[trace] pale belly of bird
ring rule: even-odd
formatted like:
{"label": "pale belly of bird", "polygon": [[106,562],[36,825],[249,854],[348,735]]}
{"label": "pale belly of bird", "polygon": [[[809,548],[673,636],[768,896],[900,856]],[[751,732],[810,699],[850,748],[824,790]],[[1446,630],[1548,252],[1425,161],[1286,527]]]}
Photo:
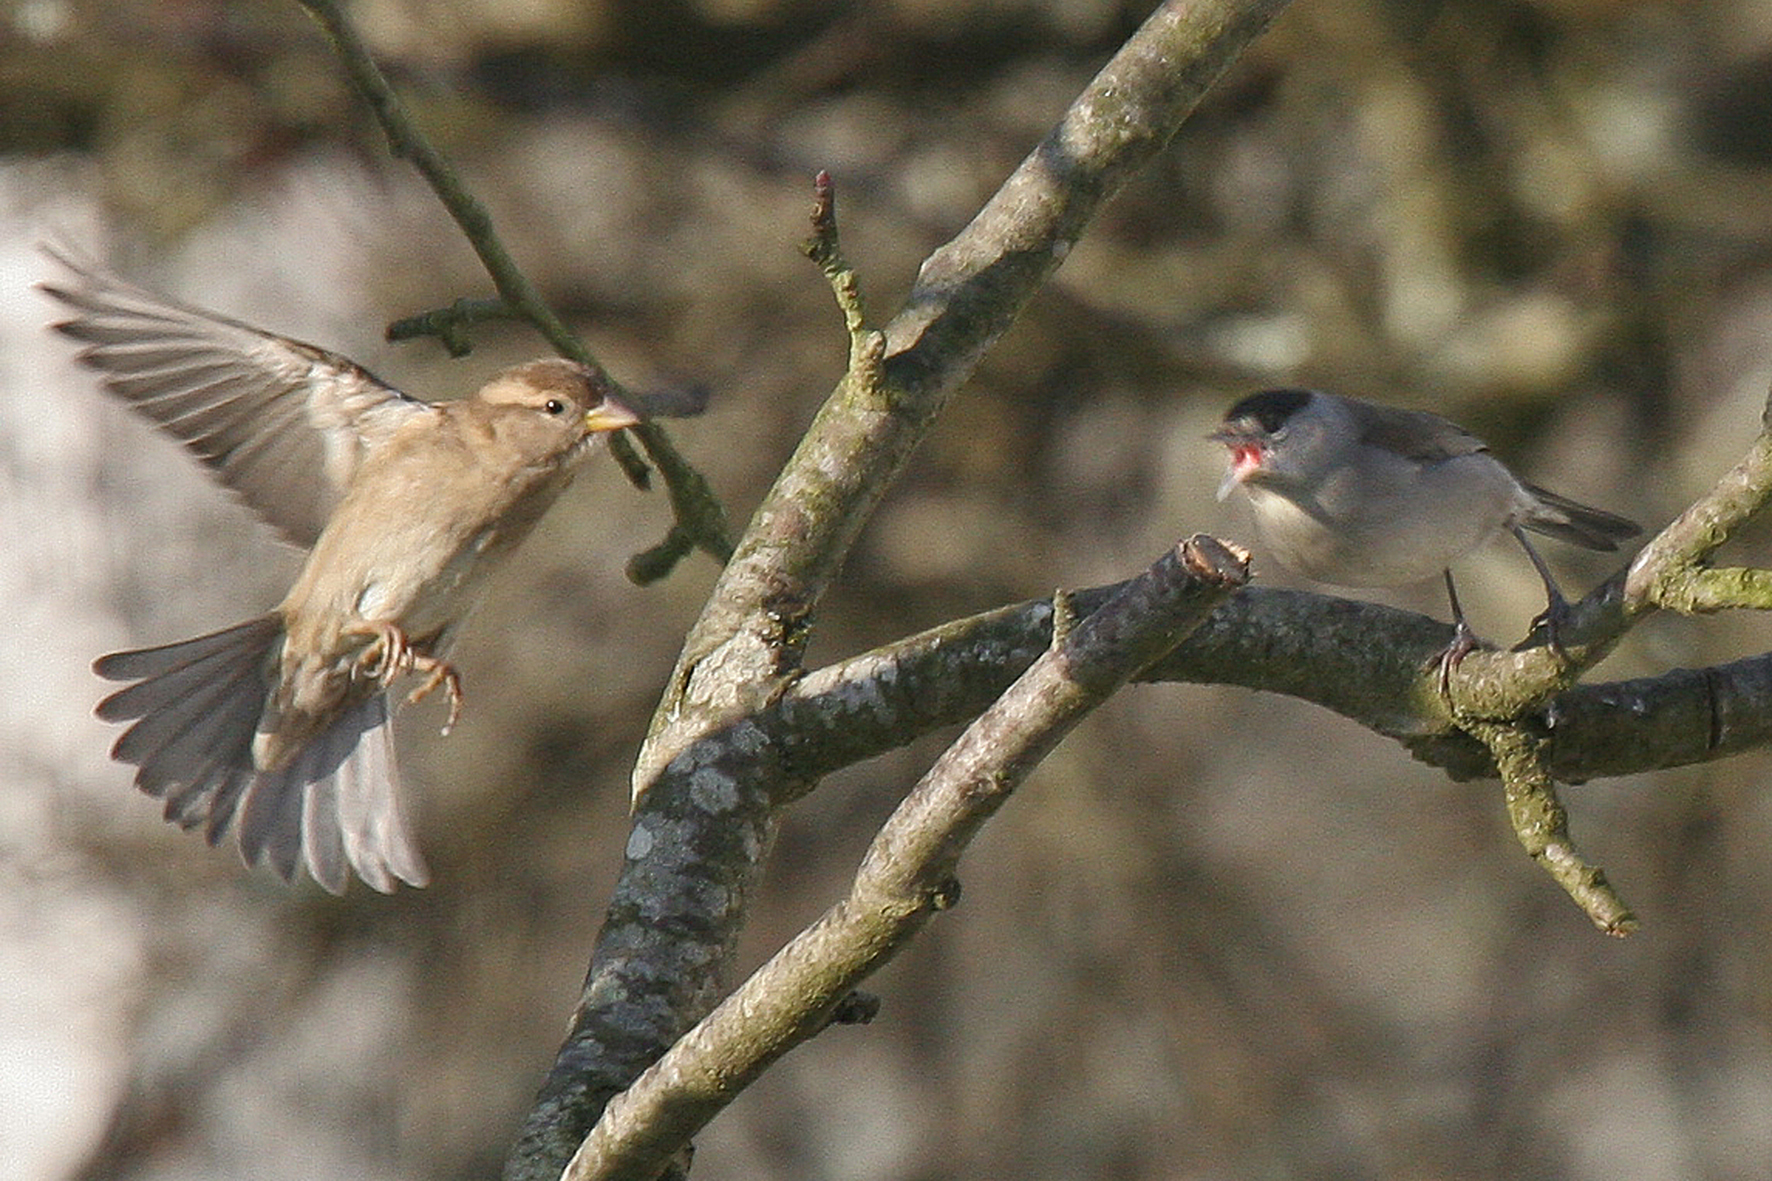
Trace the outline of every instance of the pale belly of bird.
{"label": "pale belly of bird", "polygon": [[1385,587],[1406,585],[1433,579],[1460,557],[1491,539],[1499,529],[1499,518],[1467,513],[1436,515],[1409,514],[1365,515],[1341,521],[1334,529],[1325,524],[1321,508],[1296,502],[1267,490],[1250,489],[1259,533],[1274,557],[1289,570],[1315,580],[1343,587]]}

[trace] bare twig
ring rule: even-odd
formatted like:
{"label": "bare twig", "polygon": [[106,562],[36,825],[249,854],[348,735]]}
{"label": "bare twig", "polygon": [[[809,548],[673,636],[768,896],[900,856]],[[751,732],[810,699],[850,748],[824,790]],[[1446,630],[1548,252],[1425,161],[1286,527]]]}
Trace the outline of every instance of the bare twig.
{"label": "bare twig", "polygon": [[403,318],[389,324],[385,331],[386,340],[396,342],[428,336],[438,338],[452,357],[463,357],[472,351],[472,341],[467,329],[472,325],[488,320],[518,318],[518,313],[502,299],[476,299],[464,297],[447,306]]}
{"label": "bare twig", "polygon": [[958,861],[973,836],[1047,753],[1093,708],[1199,624],[1213,607],[1247,579],[1247,557],[1210,538],[1198,536],[1180,545],[1055,642],[937,761],[883,826],[860,867],[849,895],[788,944],[611,1103],[564,1173],[565,1181],[653,1178],[705,1123],[781,1055],[826,1027],[831,1014],[859,982],[890,959],[936,913],[954,904]]}
{"label": "bare twig", "polygon": [[[493,227],[491,215],[415,123],[370,54],[362,38],[334,0],[299,0],[326,32],[356,89],[373,111],[387,138],[392,155],[409,160],[427,181],[482,261],[506,310],[532,324],[559,354],[597,370],[614,389],[620,389],[582,342],[558,316],[508,252]],[[702,476],[682,458],[661,426],[648,422],[632,429],[666,480],[679,529],[694,539],[696,545],[723,562],[731,554],[731,544],[723,510]],[[646,468],[620,433],[610,439],[611,452],[637,487],[647,487]],[[455,339],[451,352],[461,344],[459,321],[449,327]]]}
{"label": "bare twig", "polygon": [[856,274],[841,251],[835,203],[835,185],[828,171],[821,170],[814,178],[815,207],[812,217],[813,232],[801,249],[822,271],[831,285],[852,341],[852,352],[865,331],[865,311]]}

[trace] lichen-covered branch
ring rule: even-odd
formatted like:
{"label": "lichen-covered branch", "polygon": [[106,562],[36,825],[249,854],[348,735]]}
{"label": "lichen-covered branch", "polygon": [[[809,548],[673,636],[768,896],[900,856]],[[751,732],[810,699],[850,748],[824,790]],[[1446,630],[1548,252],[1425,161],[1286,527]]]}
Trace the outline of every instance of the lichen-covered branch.
{"label": "lichen-covered branch", "polygon": [[1523,723],[1474,723],[1469,730],[1492,751],[1504,789],[1509,819],[1524,849],[1575,901],[1602,932],[1621,937],[1633,933],[1638,926],[1634,914],[1611,887],[1602,870],[1587,863],[1578,852],[1568,830],[1567,816],[1544,760],[1544,739]]}
{"label": "lichen-covered branch", "polygon": [[878,833],[847,895],[781,950],[612,1102],[565,1172],[565,1181],[648,1181],[703,1126],[777,1058],[824,1028],[836,1007],[862,980],[889,960],[934,914],[954,903],[959,859],[974,835],[1042,759],[1081,718],[1200,623],[1214,605],[1248,578],[1247,557],[1210,538],[1196,537],[1179,546],[1139,577],[1117,588],[1099,608],[1058,639],[954,743],[911,791]]}
{"label": "lichen-covered branch", "polygon": [[1763,509],[1772,495],[1772,433],[1763,429],[1743,458],[1706,493],[1640,551],[1624,582],[1623,605],[1632,618],[1657,608],[1692,613],[1739,607],[1764,609],[1772,605],[1772,573],[1761,570],[1718,570],[1707,565],[1711,556],[1746,521]]}
{"label": "lichen-covered branch", "polygon": [[1568,622],[1560,631],[1561,653],[1541,644],[1510,652],[1479,652],[1466,659],[1452,679],[1452,696],[1461,715],[1492,720],[1514,718],[1574,683],[1579,674],[1602,659],[1628,630],[1657,609],[1693,614],[1727,609],[1772,609],[1772,571],[1750,568],[1716,568],[1709,564],[1712,554],[1772,499],[1772,436],[1762,423],[1762,431],[1752,440],[1742,460],[1722,476],[1715,485],[1642,547],[1630,564],[1574,605]]}
{"label": "lichen-covered branch", "polygon": [[[1575,851],[1538,736],[1528,737],[1527,715],[1572,686],[1579,675],[1605,655],[1630,627],[1655,610],[1667,609],[1690,613],[1772,606],[1772,571],[1746,568],[1717,569],[1709,565],[1711,555],[1772,498],[1772,403],[1770,399],[1761,430],[1741,460],[1698,500],[1641,549],[1630,564],[1582,600],[1560,632],[1561,645],[1542,644],[1517,652],[1476,654],[1450,678],[1445,704],[1456,727],[1484,743],[1506,787],[1509,815],[1524,846],[1604,931],[1627,935],[1636,922],[1596,869],[1588,867]],[[1634,750],[1653,749],[1648,732],[1640,726],[1627,744]],[[1719,729],[1713,724],[1699,732],[1717,746]]]}

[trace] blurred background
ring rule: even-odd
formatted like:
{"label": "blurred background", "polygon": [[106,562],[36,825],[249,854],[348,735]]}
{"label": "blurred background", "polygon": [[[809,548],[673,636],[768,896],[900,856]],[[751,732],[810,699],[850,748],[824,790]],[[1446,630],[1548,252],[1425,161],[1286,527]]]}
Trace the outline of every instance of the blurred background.
{"label": "blurred background", "polygon": [[[562,1035],[623,848],[627,772],[663,677],[715,574],[700,556],[659,587],[630,586],[621,566],[668,528],[668,506],[596,463],[501,578],[458,650],[469,709],[447,741],[434,702],[407,716],[401,743],[436,884],[390,897],[284,886],[168,826],[106,753],[116,731],[92,719],[94,655],[222,627],[274,604],[297,563],[169,442],[107,401],[49,332],[42,238],[78,243],[141,283],[349,354],[406,389],[451,397],[543,347],[526,331],[488,326],[460,362],[432,342],[382,344],[386,321],[490,288],[434,199],[385,149],[304,13],[281,0],[0,0],[0,1160],[16,1178],[470,1179],[493,1175]],[[1520,853],[1493,783],[1455,784],[1351,723],[1289,700],[1189,685],[1128,689],[1062,745],[968,854],[964,899],[873,984],[885,1006],[872,1027],[832,1030],[786,1059],[699,1138],[696,1176],[849,1181],[961,1178],[1751,1178],[1772,1158],[1772,761],[1762,756],[1570,790],[1575,833],[1644,919],[1635,939],[1604,939]],[[1755,0],[1300,0],[1228,75],[1165,155],[1109,207],[947,415],[866,533],[817,624],[818,664],[976,609],[1129,576],[1195,529],[1253,541],[1242,506],[1212,501],[1222,459],[1202,438],[1232,400],[1257,387],[1300,381],[1456,417],[1534,481],[1660,527],[1734,462],[1755,433],[1772,375],[1772,8]],[[816,169],[836,177],[845,245],[880,320],[1149,9],[1105,0],[454,0],[361,0],[350,8],[423,125],[462,166],[523,264],[624,382],[706,381],[714,407],[674,433],[743,522],[840,371],[846,346],[828,288],[800,253]],[[834,899],[877,825],[949,735],[835,777],[790,814],[744,942],[749,967]],[[1764,621],[1652,619],[1598,674],[1618,678],[1761,652]],[[1460,582],[1478,630],[1511,641],[1542,603],[1532,571],[1510,545],[1468,561]],[[1573,591],[1609,572],[1604,558],[1554,546],[1549,558]],[[1731,548],[1733,560],[1772,562],[1763,525]],[[1436,586],[1385,600],[1444,616]],[[1255,550],[1260,578],[1295,582]]]}

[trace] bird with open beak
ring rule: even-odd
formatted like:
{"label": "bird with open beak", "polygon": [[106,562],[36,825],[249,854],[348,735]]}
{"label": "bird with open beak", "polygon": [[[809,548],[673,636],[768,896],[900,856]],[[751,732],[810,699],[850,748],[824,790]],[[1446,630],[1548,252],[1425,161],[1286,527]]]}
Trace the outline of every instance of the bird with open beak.
{"label": "bird with open beak", "polygon": [[409,829],[394,757],[389,689],[403,675],[419,678],[407,701],[444,689],[452,726],[461,706],[461,684],[447,651],[490,572],[512,552],[563,491],[603,434],[641,421],[599,371],[562,359],[535,360],[500,372],[470,397],[434,404],[405,395],[342,356],[167,299],[57,254],[74,277],[42,288],[73,313],[55,328],[84,345],[77,357],[102,375],[102,386],[189,447],[219,481],[308,556],[290,592],[266,615],[192,640],[104,656],[93,667],[106,679],[134,682],[101,701],[96,712],[106,721],[133,721],[112,750],[145,793],[164,800],[166,819],[188,829],[202,826],[212,845],[233,825],[246,863],[267,863],[287,881],[301,864],[328,892],[342,892],[351,870],[376,890],[427,883],[428,873]]}
{"label": "bird with open beak", "polygon": [[1209,439],[1225,446],[1229,461],[1217,495],[1221,500],[1240,487],[1247,495],[1259,533],[1283,566],[1318,581],[1349,587],[1398,586],[1442,575],[1457,631],[1439,663],[1442,692],[1454,667],[1477,643],[1460,606],[1449,566],[1505,530],[1519,542],[1543,582],[1548,604],[1542,616],[1549,644],[1555,648],[1569,608],[1550,570],[1526,536],[1528,530],[1597,551],[1612,551],[1642,530],[1634,521],[1572,501],[1519,479],[1477,437],[1441,416],[1300,388],[1262,390],[1235,403]]}

